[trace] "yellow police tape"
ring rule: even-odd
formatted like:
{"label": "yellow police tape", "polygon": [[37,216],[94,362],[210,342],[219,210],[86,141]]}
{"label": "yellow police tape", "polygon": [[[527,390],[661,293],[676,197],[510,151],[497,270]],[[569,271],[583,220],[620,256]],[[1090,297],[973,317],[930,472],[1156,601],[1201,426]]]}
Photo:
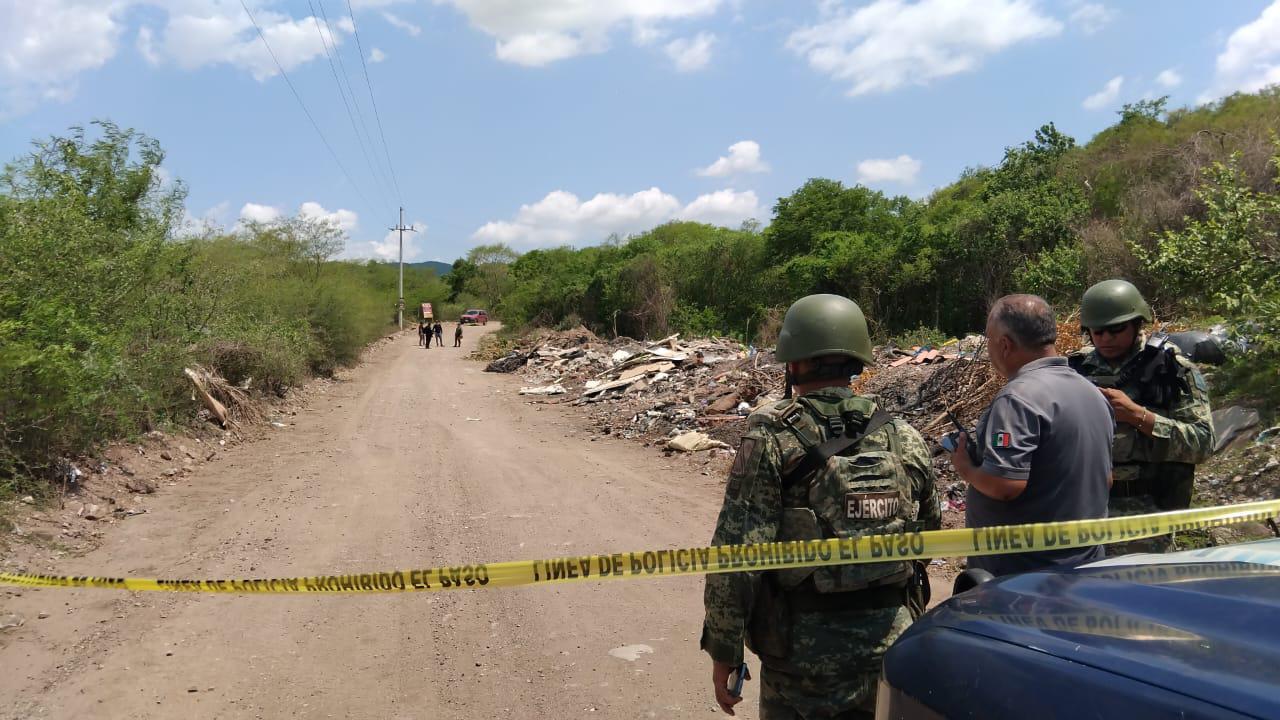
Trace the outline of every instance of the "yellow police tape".
{"label": "yellow police tape", "polygon": [[660,577],[924,559],[940,557],[994,555],[1114,543],[1242,522],[1265,522],[1280,513],[1280,499],[1236,505],[1103,519],[903,533],[849,538],[655,550],[368,573],[268,579],[178,580],[0,573],[0,584],[34,587],[82,587],[148,591],[219,593],[361,593],[431,591],[489,587],[503,587],[611,579]]}

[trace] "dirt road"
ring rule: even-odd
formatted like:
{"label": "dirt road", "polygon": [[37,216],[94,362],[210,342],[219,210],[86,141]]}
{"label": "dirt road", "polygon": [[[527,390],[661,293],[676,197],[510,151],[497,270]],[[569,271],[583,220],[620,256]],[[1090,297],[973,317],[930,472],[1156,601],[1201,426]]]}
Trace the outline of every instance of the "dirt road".
{"label": "dirt road", "polygon": [[[258,718],[713,717],[709,662],[696,646],[701,620],[701,578],[675,579],[433,594],[322,597],[135,594],[98,590],[26,590],[3,605],[31,619],[0,637],[2,717]],[[571,410],[524,403],[515,378],[482,373],[480,364],[463,359],[482,331],[468,331],[464,349],[419,349],[410,333],[370,352],[369,360],[299,416],[295,424],[199,468],[189,480],[154,497],[149,513],[120,524],[96,551],[60,562],[58,573],[179,577],[268,577],[413,567],[706,543],[723,493],[721,479],[626,440],[589,441]],[[755,717],[755,683],[750,683],[740,716]]]}

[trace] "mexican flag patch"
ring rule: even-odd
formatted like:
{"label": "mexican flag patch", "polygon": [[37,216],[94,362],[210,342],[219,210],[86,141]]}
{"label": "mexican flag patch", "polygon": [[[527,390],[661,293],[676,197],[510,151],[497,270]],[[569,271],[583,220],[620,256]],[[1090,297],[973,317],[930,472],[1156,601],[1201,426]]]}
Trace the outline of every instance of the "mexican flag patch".
{"label": "mexican flag patch", "polygon": [[1007,432],[994,432],[992,436],[992,448],[1007,448],[1011,446],[1011,435]]}

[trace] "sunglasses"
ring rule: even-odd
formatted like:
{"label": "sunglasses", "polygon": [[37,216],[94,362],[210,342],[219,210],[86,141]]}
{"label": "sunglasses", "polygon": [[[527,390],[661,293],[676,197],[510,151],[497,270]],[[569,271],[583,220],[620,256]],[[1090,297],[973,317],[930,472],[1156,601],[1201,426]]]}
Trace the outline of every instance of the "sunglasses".
{"label": "sunglasses", "polygon": [[1123,322],[1099,328],[1090,328],[1089,333],[1094,336],[1108,335],[1117,336],[1127,330],[1130,326],[1130,322]]}

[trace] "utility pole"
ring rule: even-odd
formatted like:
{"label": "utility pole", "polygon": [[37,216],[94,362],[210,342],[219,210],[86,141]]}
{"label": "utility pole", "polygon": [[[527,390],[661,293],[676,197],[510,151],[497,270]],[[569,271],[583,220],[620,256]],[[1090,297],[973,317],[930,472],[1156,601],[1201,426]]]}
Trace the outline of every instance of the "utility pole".
{"label": "utility pole", "polygon": [[398,225],[389,229],[399,231],[399,264],[398,297],[397,313],[399,328],[403,331],[404,323],[403,319],[405,304],[404,296],[403,273],[404,264],[403,253],[403,233],[407,230],[411,232],[416,232],[416,229],[412,227],[406,227],[403,222],[404,212],[403,207],[399,207],[399,221]]}

